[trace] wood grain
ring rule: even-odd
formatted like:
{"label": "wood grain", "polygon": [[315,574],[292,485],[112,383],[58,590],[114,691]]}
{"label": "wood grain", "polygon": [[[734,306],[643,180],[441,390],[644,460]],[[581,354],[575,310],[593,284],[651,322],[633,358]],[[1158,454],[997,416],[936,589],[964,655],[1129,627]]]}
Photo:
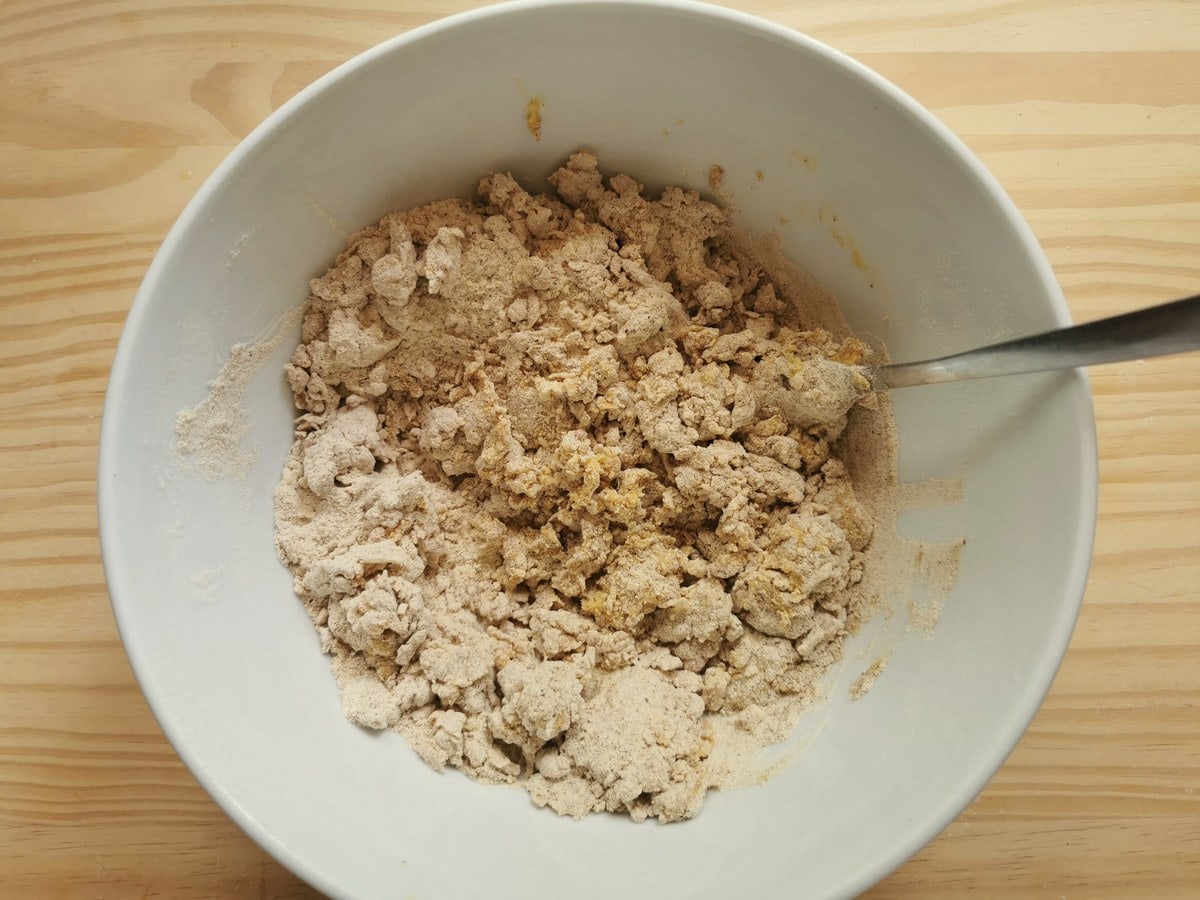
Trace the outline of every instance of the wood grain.
{"label": "wood grain", "polygon": [[[295,91],[358,51],[419,23],[478,4],[413,0],[328,0],[324,4],[89,0],[5,0],[0,9],[0,890],[5,898],[310,897],[314,893],[263,854],[200,790],[162,737],[132,678],[108,606],[97,542],[94,483],[99,417],[109,366],[132,295],[162,236],[197,187],[236,142]],[[1111,366],[1093,374],[1103,482],[1095,561],[1081,619],[1054,688],[1015,753],[971,807],[919,855],[868,894],[872,897],[1196,897],[1200,893],[1200,367],[1194,356]],[[1200,290],[1200,15],[1190,2],[1029,0],[871,0],[862,3],[741,0],[737,5],[830,42],[875,68],[931,108],[979,154],[1018,203],[1046,250],[1077,318],[1084,320]]]}

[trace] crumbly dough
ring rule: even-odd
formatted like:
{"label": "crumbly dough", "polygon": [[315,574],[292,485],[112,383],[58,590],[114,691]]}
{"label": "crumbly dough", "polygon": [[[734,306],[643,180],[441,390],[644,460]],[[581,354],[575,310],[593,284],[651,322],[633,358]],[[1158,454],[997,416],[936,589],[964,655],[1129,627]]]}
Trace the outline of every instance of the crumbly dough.
{"label": "crumbly dough", "polygon": [[482,178],[479,202],[452,199],[393,214],[354,235],[329,272],[311,282],[312,298],[286,375],[302,414],[276,496],[277,548],[333,662],[346,715],[364,728],[398,730],[431,767],[455,766],[482,782],[520,782],[537,803],[576,817],[605,810],[670,821],[695,815],[708,789],[744,778],[745,752],[786,736],[863,612],[862,564],[873,529],[832,446],[868,385],[848,367],[865,361],[866,345],[807,325],[800,298],[784,295],[718,207],[676,187],[649,201],[625,174],[604,181],[593,156],[580,152],[550,178],[558,195],[530,195],[508,174]]}

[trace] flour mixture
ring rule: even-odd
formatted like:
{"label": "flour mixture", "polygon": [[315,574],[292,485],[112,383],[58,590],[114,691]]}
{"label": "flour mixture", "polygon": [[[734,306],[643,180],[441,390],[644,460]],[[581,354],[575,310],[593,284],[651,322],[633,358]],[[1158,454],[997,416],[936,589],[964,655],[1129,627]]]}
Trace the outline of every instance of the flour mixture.
{"label": "flour mixture", "polygon": [[719,207],[675,187],[650,201],[630,176],[601,177],[595,157],[580,152],[550,178],[558,195],[532,196],[506,174],[483,178],[477,203],[454,198],[392,215],[354,235],[332,269],[312,283],[312,298],[287,376],[302,414],[276,498],[277,545],[333,662],[346,715],[363,728],[398,730],[431,767],[455,766],[481,782],[519,782],[538,804],[575,817],[605,810],[670,821],[695,815],[709,788],[743,781],[757,749],[788,735],[868,604],[861,582],[872,526],[832,445],[846,426],[848,408],[874,400],[843,364],[864,361],[866,345],[819,329],[801,297],[770,276]]}

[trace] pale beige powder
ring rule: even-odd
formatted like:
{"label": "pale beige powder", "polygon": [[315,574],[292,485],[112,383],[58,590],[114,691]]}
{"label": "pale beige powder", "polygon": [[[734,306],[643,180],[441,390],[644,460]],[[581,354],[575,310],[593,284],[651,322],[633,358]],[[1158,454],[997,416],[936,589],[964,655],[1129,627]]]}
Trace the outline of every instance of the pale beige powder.
{"label": "pale beige powder", "polygon": [[284,336],[303,316],[303,307],[293,307],[283,314],[258,339],[235,345],[217,375],[208,385],[208,394],[196,405],[179,411],[176,416],[174,434],[175,457],[183,469],[198,472],[211,482],[229,475],[243,478],[256,460],[257,448],[245,446],[249,428],[244,398],[248,385],[280,345]]}
{"label": "pale beige powder", "polygon": [[[354,235],[330,272],[315,280],[300,343],[286,372],[300,410],[296,440],[276,493],[277,547],[330,655],[348,717],[365,728],[398,730],[433,767],[456,766],[481,781],[521,783],[540,804],[576,817],[604,809],[670,821],[694,816],[709,788],[744,782],[755,750],[787,736],[868,606],[862,573],[873,527],[833,446],[864,386],[843,376],[870,353],[860,340],[823,331],[795,279],[774,280],[719,208],[677,188],[651,202],[629,176],[602,179],[595,158],[581,152],[551,177],[558,195],[531,196],[506,174],[482,179],[479,203],[451,199],[393,215]],[[894,485],[894,454],[883,452],[872,487]],[[890,449],[890,409],[864,409]]]}
{"label": "pale beige powder", "polygon": [[879,657],[866,668],[855,680],[850,689],[851,699],[860,699],[867,694],[874,685],[876,680],[886,667],[889,660],[885,657]]}

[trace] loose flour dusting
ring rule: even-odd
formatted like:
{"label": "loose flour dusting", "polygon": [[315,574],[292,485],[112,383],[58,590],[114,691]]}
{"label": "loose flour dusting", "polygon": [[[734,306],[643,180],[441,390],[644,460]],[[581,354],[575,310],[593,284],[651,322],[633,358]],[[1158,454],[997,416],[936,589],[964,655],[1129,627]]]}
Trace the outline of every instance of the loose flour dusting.
{"label": "loose flour dusting", "polygon": [[580,152],[550,178],[558,194],[531,196],[506,174],[483,178],[478,202],[450,199],[392,215],[354,235],[329,272],[317,279],[287,376],[302,415],[276,496],[276,545],[329,654],[347,716],[361,727],[398,730],[431,767],[455,766],[480,781],[522,784],[536,803],[575,817],[603,809],[669,821],[693,817],[709,788],[745,782],[755,751],[788,735],[870,604],[862,573],[873,526],[834,448],[852,405],[872,406],[865,383],[847,368],[870,355],[860,340],[824,331],[794,284],[770,276],[719,207],[674,187],[652,202],[631,177],[602,178],[593,156]]}

